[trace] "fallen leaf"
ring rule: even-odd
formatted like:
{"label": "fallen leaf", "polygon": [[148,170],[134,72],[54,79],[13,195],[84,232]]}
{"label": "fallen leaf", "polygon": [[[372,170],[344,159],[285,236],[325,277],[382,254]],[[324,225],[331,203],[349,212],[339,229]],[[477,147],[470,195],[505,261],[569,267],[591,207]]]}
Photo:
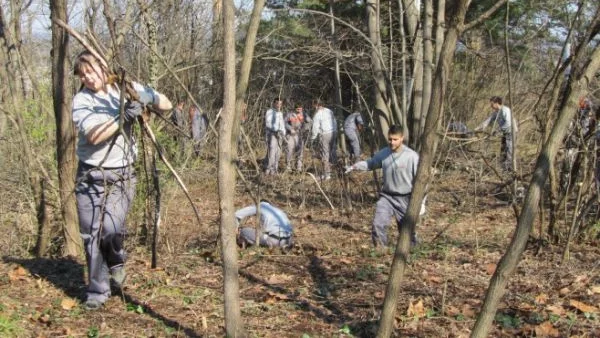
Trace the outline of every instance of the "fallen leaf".
{"label": "fallen leaf", "polygon": [[350,265],[353,264],[353,261],[349,259],[345,258],[340,259],[340,262],[346,264],[346,265]]}
{"label": "fallen leaf", "polygon": [[76,306],[77,304],[78,303],[74,300],[70,298],[63,298],[61,302],[61,305],[62,309],[66,310],[70,310]]}
{"label": "fallen leaf", "polygon": [[382,291],[377,291],[376,293],[375,291],[374,297],[378,299],[383,299],[384,297],[384,292]]}
{"label": "fallen leaf", "polygon": [[429,276],[428,279],[431,282],[436,283],[438,284],[442,282],[442,278],[439,276]]}
{"label": "fallen leaf", "polygon": [[461,314],[462,312],[463,316],[470,318],[474,318],[475,316],[475,312],[473,308],[470,304],[464,304],[461,309]]}
{"label": "fallen leaf", "polygon": [[535,309],[535,306],[532,305],[528,303],[523,302],[518,305],[518,309],[524,311],[530,311]]}
{"label": "fallen leaf", "polygon": [[579,284],[583,283],[584,284],[588,282],[588,276],[586,275],[579,275],[581,276],[577,276],[574,281],[574,284]]}
{"label": "fallen leaf", "polygon": [[570,291],[568,287],[565,287],[559,290],[560,295],[564,296],[565,295],[569,293],[570,293]]}
{"label": "fallen leaf", "polygon": [[537,337],[559,337],[560,335],[559,330],[553,327],[552,323],[550,321],[546,321],[535,327],[536,338]]}
{"label": "fallen leaf", "polygon": [[555,315],[561,316],[565,315],[566,312],[564,308],[560,305],[550,305],[546,307],[546,310]]}
{"label": "fallen leaf", "polygon": [[538,304],[546,304],[548,299],[548,295],[544,293],[541,293],[543,294],[539,294],[535,299],[535,302]]}
{"label": "fallen leaf", "polygon": [[407,316],[411,317],[415,317],[419,318],[424,316],[425,314],[425,310],[422,299],[421,301],[420,299],[417,303],[410,303],[407,312]]}
{"label": "fallen leaf", "polygon": [[595,285],[591,287],[590,288],[591,292],[596,294],[600,294],[600,285]]}
{"label": "fallen leaf", "polygon": [[202,324],[202,328],[203,330],[207,330],[208,329],[207,318],[204,316],[202,316],[201,320]]}
{"label": "fallen leaf", "polygon": [[485,271],[490,275],[491,275],[495,272],[496,268],[496,264],[494,263],[490,263],[485,266]]}
{"label": "fallen leaf", "polygon": [[294,278],[290,275],[282,274],[272,274],[267,281],[267,283],[272,284],[282,284],[290,281]]}
{"label": "fallen leaf", "polygon": [[575,300],[570,300],[569,304],[582,312],[587,313],[596,313],[599,311],[598,308],[595,307]]}
{"label": "fallen leaf", "polygon": [[12,282],[19,280],[23,280],[26,279],[27,273],[27,272],[23,267],[19,266],[15,267],[15,268],[8,272],[9,280]]}
{"label": "fallen leaf", "polygon": [[267,303],[271,303],[275,301],[276,300],[288,300],[289,298],[288,296],[280,293],[269,291],[267,294],[268,296],[266,300]]}
{"label": "fallen leaf", "polygon": [[461,313],[459,309],[457,307],[450,305],[445,307],[445,315],[450,316],[455,316]]}

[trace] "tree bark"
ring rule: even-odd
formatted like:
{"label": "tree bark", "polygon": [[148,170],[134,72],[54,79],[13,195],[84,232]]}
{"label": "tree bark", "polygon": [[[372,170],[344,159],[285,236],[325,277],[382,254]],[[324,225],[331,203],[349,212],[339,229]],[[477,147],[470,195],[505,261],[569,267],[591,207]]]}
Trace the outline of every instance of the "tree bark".
{"label": "tree bark", "polygon": [[236,173],[235,168],[235,156],[232,152],[232,133],[235,116],[236,97],[235,54],[233,0],[224,0],[222,10],[224,34],[223,46],[224,74],[224,94],[223,111],[219,127],[219,140],[218,181],[220,216],[220,226],[222,250],[224,285],[224,305],[225,327],[227,337],[239,337],[244,335],[240,309],[237,251],[236,236],[237,227],[234,218],[234,206]]}
{"label": "tree bark", "polygon": [[[525,249],[539,206],[541,191],[544,187],[549,171],[557,152],[561,145],[569,123],[575,114],[579,96],[587,94],[589,82],[600,68],[600,48],[596,46],[591,56],[580,71],[574,71],[567,85],[566,91],[560,106],[556,121],[538,156],[532,178],[519,216],[516,230],[505,253],[499,262],[486,291],[485,299],[472,331],[471,337],[487,337],[500,300],[504,294],[508,280],[514,271]],[[574,58],[578,58],[584,48],[588,48],[588,44],[595,36],[594,30],[600,27],[600,5],[596,10],[593,20],[584,39],[576,49],[580,52]]]}
{"label": "tree bark", "polygon": [[367,11],[367,18],[369,37],[372,43],[371,56],[371,69],[374,82],[373,93],[372,92],[375,107],[374,112],[374,122],[377,124],[378,134],[382,142],[384,141],[385,133],[389,128],[392,123],[392,119],[391,112],[386,99],[386,82],[382,64],[381,55],[382,55],[379,18],[378,14],[380,5],[379,0],[368,0],[366,9]]}
{"label": "tree bark", "polygon": [[[433,25],[433,0],[425,0],[425,10],[423,30],[423,71],[422,94],[422,98],[420,118],[422,122],[426,118],[429,107],[432,85],[433,61],[434,56],[433,51],[432,35]],[[424,130],[420,129],[416,130],[417,134],[413,134],[414,138],[418,138]]]}
{"label": "tree bark", "polygon": [[464,21],[470,0],[455,0],[451,7],[453,11],[450,15],[449,26],[446,32],[438,64],[435,71],[432,90],[431,101],[425,123],[425,127],[420,143],[422,144],[418,169],[408,209],[406,214],[400,225],[400,235],[396,247],[392,263],[378,330],[377,337],[387,337],[391,336],[401,281],[407,265],[411,236],[419,219],[419,214],[422,202],[427,190],[427,184],[431,179],[431,169],[437,148],[438,138],[436,131],[439,127],[443,110],[444,98],[457,43],[459,35],[464,31]]}
{"label": "tree bark", "polygon": [[[61,212],[64,220],[63,229],[65,240],[64,255],[78,257],[82,252],[82,247],[78,225],[78,219],[74,194],[75,184],[75,173],[77,165],[75,153],[75,132],[71,117],[71,82],[69,60],[69,35],[58,24],[52,23],[52,63],[53,103],[56,127],[57,164],[58,172],[59,195],[61,203]],[[51,17],[67,22],[67,0],[56,0],[50,2]]]}

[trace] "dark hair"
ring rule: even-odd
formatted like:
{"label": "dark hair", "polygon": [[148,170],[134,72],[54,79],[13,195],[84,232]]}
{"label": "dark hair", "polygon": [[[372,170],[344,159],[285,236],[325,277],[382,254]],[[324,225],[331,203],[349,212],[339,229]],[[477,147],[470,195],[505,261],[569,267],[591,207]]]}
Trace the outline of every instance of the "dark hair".
{"label": "dark hair", "polygon": [[502,104],[503,102],[502,98],[498,96],[492,96],[490,99],[491,102],[493,103]]}
{"label": "dark hair", "polygon": [[284,100],[284,99],[279,97],[275,97],[272,102],[273,103],[278,102],[276,101],[281,101],[283,104]]}
{"label": "dark hair", "polygon": [[313,99],[312,103],[314,107],[315,106],[323,106],[322,100],[319,98],[317,99]]}
{"label": "dark hair", "polygon": [[389,127],[388,134],[389,135],[402,135],[403,137],[404,133],[402,127],[401,127],[398,125],[392,125]]}
{"label": "dark hair", "polygon": [[297,103],[294,105],[295,109],[299,108],[303,108],[303,105],[299,103]]}
{"label": "dark hair", "polygon": [[105,68],[103,67],[101,63],[93,54],[86,50],[77,55],[76,59],[75,60],[73,69],[74,73],[74,75],[80,75],[82,68],[86,65],[92,66],[94,64],[98,65],[104,72],[107,72]]}
{"label": "dark hair", "polygon": [[264,199],[260,199],[260,203],[264,203],[271,204],[269,200],[262,198]]}

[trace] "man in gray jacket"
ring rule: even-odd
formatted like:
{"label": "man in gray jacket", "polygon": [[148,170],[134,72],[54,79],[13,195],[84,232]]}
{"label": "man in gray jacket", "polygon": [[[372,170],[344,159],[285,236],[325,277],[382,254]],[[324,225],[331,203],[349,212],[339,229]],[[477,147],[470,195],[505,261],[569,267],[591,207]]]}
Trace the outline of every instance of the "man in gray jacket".
{"label": "man in gray jacket", "polygon": [[354,161],[358,160],[361,154],[360,141],[359,135],[363,128],[364,124],[361,114],[357,110],[346,118],[344,122],[344,133],[348,142],[350,150],[350,159]]}
{"label": "man in gray jacket", "polygon": [[265,118],[266,140],[267,147],[266,166],[265,175],[273,175],[277,174],[279,162],[281,154],[281,148],[283,140],[285,136],[285,127],[282,109],[283,101],[279,98],[275,98],[270,109],[266,111]]}
{"label": "man in gray jacket", "polygon": [[[293,230],[290,221],[284,211],[274,206],[267,201],[264,200],[260,202],[260,225],[261,233],[259,236],[259,245],[269,247],[279,247],[285,248],[293,246]],[[238,244],[242,246],[254,244],[256,239],[256,231],[255,227],[247,226],[239,229],[238,238]],[[238,227],[248,217],[256,215],[257,211],[256,205],[251,205],[235,211],[235,216]]]}
{"label": "man in gray jacket", "polygon": [[482,130],[491,124],[496,124],[503,134],[501,146],[502,158],[502,168],[506,171],[510,171],[512,167],[514,153],[513,136],[513,131],[516,137],[517,129],[516,122],[514,122],[510,108],[504,105],[501,97],[497,96],[490,97],[490,103],[493,111],[489,117],[478,126],[475,130],[476,131]]}
{"label": "man in gray jacket", "polygon": [[331,166],[337,159],[336,151],[337,145],[337,122],[333,113],[329,108],[324,107],[320,99],[313,100],[313,106],[315,109],[315,113],[313,117],[313,121],[311,137],[312,142],[319,139],[321,159],[323,166],[324,173],[320,176],[322,180],[327,180],[331,179]]}
{"label": "man in gray jacket", "polygon": [[[416,152],[403,144],[403,132],[401,126],[393,125],[389,128],[388,137],[388,146],[379,151],[371,158],[365,161],[360,161],[346,168],[346,174],[355,170],[366,171],[382,168],[383,185],[380,193],[380,197],[377,203],[372,226],[372,241],[375,246],[388,246],[387,231],[391,217],[395,218],[399,227],[409,205],[414,181],[417,171],[419,156]],[[416,236],[413,232],[411,239],[411,244],[416,245]]]}

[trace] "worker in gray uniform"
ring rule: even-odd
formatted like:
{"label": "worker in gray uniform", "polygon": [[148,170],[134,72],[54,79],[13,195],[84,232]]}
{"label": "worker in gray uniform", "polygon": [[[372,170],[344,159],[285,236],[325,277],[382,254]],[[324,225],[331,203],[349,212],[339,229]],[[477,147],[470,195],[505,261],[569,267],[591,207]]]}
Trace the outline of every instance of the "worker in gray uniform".
{"label": "worker in gray uniform", "polygon": [[319,148],[321,160],[323,167],[323,174],[320,176],[321,180],[331,180],[332,165],[337,161],[337,155],[336,151],[337,145],[337,122],[333,112],[329,109],[325,107],[320,99],[314,99],[313,104],[314,112],[311,136],[311,141],[319,140]]}
{"label": "worker in gray uniform", "polygon": [[139,96],[137,101],[129,100],[125,103],[123,114],[121,117],[121,94],[118,86],[109,82],[109,70],[104,67],[102,62],[86,50],[77,56],[74,66],[74,72],[82,84],[82,88],[74,97],[72,103],[72,118],[78,133],[77,156],[79,160],[75,189],[80,233],[85,251],[88,270],[88,283],[84,307],[89,310],[96,310],[101,308],[111,295],[111,280],[116,287],[121,287],[126,279],[125,264],[127,256],[124,245],[124,240],[126,233],[126,216],[133,202],[136,180],[134,165],[137,154],[137,147],[132,131],[133,125],[142,114],[143,105],[151,105],[154,109],[165,111],[172,110],[172,104],[163,94],[134,82],[133,88]]}
{"label": "worker in gray uniform", "polygon": [[349,115],[344,121],[344,133],[346,137],[347,142],[351,151],[350,156],[350,160],[356,161],[360,158],[361,152],[359,135],[363,128],[364,124],[361,114],[357,110],[355,112]]}
{"label": "worker in gray uniform", "polygon": [[302,105],[296,103],[294,112],[289,112],[285,115],[284,122],[285,120],[287,150],[286,155],[287,171],[293,170],[293,164],[294,156],[296,159],[296,167],[297,171],[302,171],[303,163],[304,142],[303,131],[311,124],[312,120],[309,115],[304,112]]}
{"label": "worker in gray uniform", "polygon": [[[293,246],[293,229],[290,221],[284,211],[274,206],[264,199],[260,203],[260,225],[261,233],[259,236],[259,245],[269,247],[278,247],[287,248]],[[251,226],[246,226],[239,228],[237,240],[239,245],[243,246],[248,245],[254,245],[256,238],[256,228]],[[236,223],[239,227],[246,218],[257,214],[257,209],[256,205],[251,205],[235,211],[235,215]]]}
{"label": "worker in gray uniform", "polygon": [[284,101],[279,98],[275,98],[270,109],[266,111],[265,118],[266,139],[267,149],[266,164],[265,175],[273,175],[277,174],[279,161],[281,154],[282,143],[285,136],[285,126],[282,109]]}
{"label": "worker in gray uniform", "polygon": [[[380,197],[377,203],[372,226],[372,241],[375,246],[388,246],[387,231],[392,215],[396,220],[399,227],[408,207],[417,171],[419,156],[415,151],[403,144],[404,135],[401,127],[393,124],[388,130],[388,146],[376,153],[372,158],[357,162],[350,166],[346,167],[346,175],[355,170],[364,171],[382,168],[383,185],[380,193]],[[416,236],[414,232],[411,237],[411,244],[416,245]]]}
{"label": "worker in gray uniform", "polygon": [[490,98],[490,104],[493,111],[490,116],[477,127],[476,126],[475,131],[481,131],[491,124],[496,124],[503,134],[501,143],[502,165],[503,170],[510,171],[512,167],[514,153],[513,136],[513,131],[515,134],[518,132],[516,123],[513,119],[511,109],[503,104],[502,98],[498,96],[494,96]]}

